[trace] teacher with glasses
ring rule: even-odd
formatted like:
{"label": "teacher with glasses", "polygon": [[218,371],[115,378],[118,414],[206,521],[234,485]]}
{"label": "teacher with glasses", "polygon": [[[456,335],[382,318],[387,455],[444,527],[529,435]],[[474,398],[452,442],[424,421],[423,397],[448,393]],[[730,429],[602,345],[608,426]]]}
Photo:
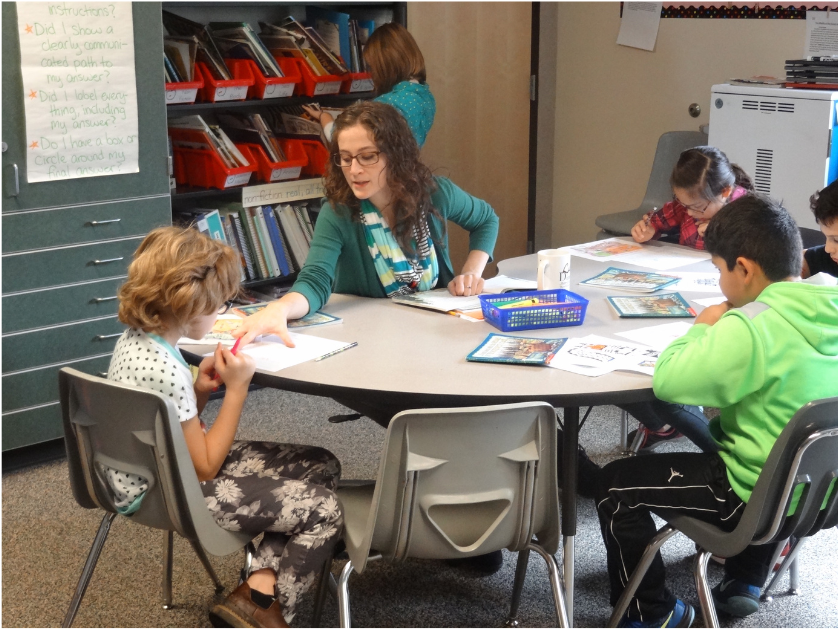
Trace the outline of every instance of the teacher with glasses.
{"label": "teacher with glasses", "polygon": [[[289,292],[260,312],[247,318],[234,334],[247,344],[260,334],[279,335],[288,347],[294,346],[287,329],[287,321],[300,318],[324,306],[332,292],[383,298],[446,287],[452,295],[470,296],[482,293],[484,268],[490,260],[497,237],[499,220],[491,205],[464,192],[447,178],[433,176],[429,168],[420,161],[419,147],[403,116],[393,106],[373,101],[361,101],[347,108],[335,121],[325,179],[325,199],[318,217],[306,262]],[[448,251],[447,220],[469,231],[469,253],[462,269],[455,275]]]}

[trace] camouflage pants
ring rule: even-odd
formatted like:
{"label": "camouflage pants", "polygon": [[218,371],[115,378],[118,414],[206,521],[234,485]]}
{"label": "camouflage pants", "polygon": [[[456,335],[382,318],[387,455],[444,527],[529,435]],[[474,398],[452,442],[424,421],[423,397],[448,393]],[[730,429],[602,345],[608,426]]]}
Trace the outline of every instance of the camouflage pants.
{"label": "camouflage pants", "polygon": [[330,451],[311,446],[242,441],[234,443],[216,478],[201,484],[208,507],[218,525],[227,530],[246,532],[255,535],[265,532],[253,560],[252,570],[270,568],[276,572],[276,594],[288,622],[292,621],[299,597],[315,582],[324,563],[330,556],[342,530],[342,515],[334,492],[340,473],[340,463]]}

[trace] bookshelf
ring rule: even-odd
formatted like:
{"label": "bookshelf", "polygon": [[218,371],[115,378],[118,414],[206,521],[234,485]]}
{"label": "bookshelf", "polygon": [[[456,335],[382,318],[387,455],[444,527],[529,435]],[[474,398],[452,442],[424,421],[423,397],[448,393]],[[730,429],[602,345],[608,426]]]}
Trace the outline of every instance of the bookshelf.
{"label": "bookshelf", "polygon": [[[247,22],[258,32],[258,22],[277,23],[289,15],[300,22],[307,23],[307,7],[314,7],[348,14],[354,19],[372,20],[378,26],[392,20],[406,25],[406,2],[382,3],[323,3],[275,2],[269,3],[247,2],[228,3],[224,2],[163,2],[163,10],[201,24],[212,22]],[[227,113],[236,114],[261,113],[272,107],[296,106],[315,102],[324,107],[342,107],[358,100],[374,98],[375,92],[368,91],[314,96],[294,96],[261,100],[246,100],[166,105],[166,114],[168,121],[184,116],[200,115],[211,124],[217,115]],[[225,204],[242,201],[242,186],[225,189],[203,188],[178,184],[172,191],[171,202],[173,217],[199,209],[211,210]],[[246,288],[257,288],[269,285],[290,286],[296,278],[296,271],[287,275],[265,279],[249,279],[242,283]],[[253,175],[248,186],[259,185]]]}

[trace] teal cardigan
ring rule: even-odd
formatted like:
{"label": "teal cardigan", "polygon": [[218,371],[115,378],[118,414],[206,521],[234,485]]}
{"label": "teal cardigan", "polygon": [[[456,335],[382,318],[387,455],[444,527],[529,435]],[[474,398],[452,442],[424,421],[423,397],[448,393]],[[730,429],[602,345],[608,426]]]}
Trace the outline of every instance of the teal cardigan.
{"label": "teal cardigan", "polygon": [[[345,293],[369,297],[386,297],[366,242],[363,224],[352,220],[350,210],[342,206],[337,213],[328,201],[324,201],[316,223],[310,250],[304,266],[290,291],[302,294],[308,300],[311,312],[318,310],[326,303],[332,292]],[[485,251],[491,258],[497,236],[499,221],[497,215],[489,204],[466,193],[446,178],[436,177],[437,190],[431,196],[433,205],[442,217],[441,221],[433,216],[429,218],[429,228],[439,264],[438,288],[445,287],[455,276],[448,252],[448,241],[445,224],[449,220],[470,232],[469,250]]]}
{"label": "teal cardigan", "polygon": [[378,96],[375,100],[395,107],[405,118],[420,148],[424,145],[426,138],[435,118],[436,104],[429,87],[426,83],[415,83],[411,81],[402,81],[394,86],[390,92]]}

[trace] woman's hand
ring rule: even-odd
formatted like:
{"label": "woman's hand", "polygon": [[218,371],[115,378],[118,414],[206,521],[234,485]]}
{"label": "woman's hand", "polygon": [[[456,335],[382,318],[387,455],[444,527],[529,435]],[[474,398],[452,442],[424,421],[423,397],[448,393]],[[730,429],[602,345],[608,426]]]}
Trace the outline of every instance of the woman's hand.
{"label": "woman's hand", "polygon": [[228,390],[237,388],[246,390],[255,371],[255,363],[252,357],[244,353],[240,352],[233,354],[231,350],[219,344],[215,352],[214,357],[215,370],[218,374],[221,380],[226,386]]}
{"label": "woman's hand", "polygon": [[243,322],[236,330],[232,331],[233,336],[242,340],[238,346],[242,347],[254,341],[257,336],[268,334],[279,336],[287,347],[295,347],[287,328],[287,320],[292,319],[297,319],[306,315],[310,309],[309,301],[301,294],[296,292],[289,292],[279,300],[271,303],[264,309],[257,313],[246,317]]}
{"label": "woman's hand", "polygon": [[448,289],[451,294],[457,296],[469,296],[482,294],[484,281],[480,275],[472,274],[462,274],[455,277],[448,285]]}
{"label": "woman's hand", "polygon": [[655,235],[656,231],[649,223],[650,214],[647,214],[632,227],[631,234],[634,240],[639,243],[645,242],[652,239]]}
{"label": "woman's hand", "polygon": [[321,110],[319,105],[315,104],[310,105],[302,105],[302,107],[312,118],[320,123],[324,127],[335,119],[330,114]]}

